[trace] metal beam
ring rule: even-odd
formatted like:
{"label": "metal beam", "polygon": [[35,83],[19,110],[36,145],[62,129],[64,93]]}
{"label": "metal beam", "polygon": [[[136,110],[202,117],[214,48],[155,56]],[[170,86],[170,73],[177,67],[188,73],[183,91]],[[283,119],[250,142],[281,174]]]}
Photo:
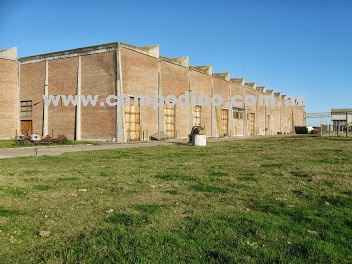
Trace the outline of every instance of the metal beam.
{"label": "metal beam", "polygon": [[318,112],[316,113],[306,113],[306,118],[316,118],[327,117],[331,117],[331,112]]}

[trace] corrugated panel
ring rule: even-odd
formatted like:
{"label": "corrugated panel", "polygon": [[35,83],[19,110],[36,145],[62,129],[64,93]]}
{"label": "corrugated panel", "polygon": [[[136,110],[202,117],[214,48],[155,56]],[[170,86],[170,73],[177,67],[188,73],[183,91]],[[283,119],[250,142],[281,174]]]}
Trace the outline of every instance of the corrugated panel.
{"label": "corrugated panel", "polygon": [[135,107],[134,101],[135,103],[135,99],[134,97],[130,97],[130,106],[125,106],[125,118],[126,136],[128,140],[140,140],[140,99],[138,99],[138,102]]}
{"label": "corrugated panel", "polygon": [[164,113],[165,127],[165,131],[168,138],[175,138],[175,106],[170,106],[166,104],[164,104]]}
{"label": "corrugated panel", "polygon": [[226,109],[221,109],[220,124],[221,122],[221,131],[220,136],[224,136],[225,134],[228,135],[228,114],[229,116],[228,112],[230,112]]}
{"label": "corrugated panel", "polygon": [[250,113],[249,120],[250,118],[250,135],[255,135],[255,113]]}

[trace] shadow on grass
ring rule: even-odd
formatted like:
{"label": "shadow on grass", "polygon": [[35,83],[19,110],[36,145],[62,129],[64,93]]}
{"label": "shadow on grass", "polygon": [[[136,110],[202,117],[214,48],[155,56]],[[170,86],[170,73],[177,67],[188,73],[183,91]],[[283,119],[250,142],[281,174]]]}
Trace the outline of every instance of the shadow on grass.
{"label": "shadow on grass", "polygon": [[0,217],[3,217],[16,216],[24,214],[20,211],[18,210],[12,210],[6,209],[2,207],[0,207]]}

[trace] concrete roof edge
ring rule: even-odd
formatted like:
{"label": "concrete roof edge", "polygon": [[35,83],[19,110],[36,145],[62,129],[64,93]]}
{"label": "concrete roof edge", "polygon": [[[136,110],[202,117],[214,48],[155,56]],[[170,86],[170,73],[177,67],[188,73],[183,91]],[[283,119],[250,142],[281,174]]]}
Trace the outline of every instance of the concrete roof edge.
{"label": "concrete roof edge", "polygon": [[244,86],[244,78],[230,78],[230,82],[236,84],[243,86]]}
{"label": "concrete roof edge", "polygon": [[134,46],[127,44],[123,43],[119,43],[120,46],[123,47],[139,52],[140,52],[153,57],[158,58],[160,57],[160,48],[159,44],[148,46],[142,46],[140,47]]}
{"label": "concrete roof edge", "polygon": [[339,108],[341,109],[337,108],[339,109],[334,108],[336,109],[331,109],[331,112],[337,113],[341,113],[350,112],[352,113],[352,108]]}
{"label": "concrete roof edge", "polygon": [[208,65],[204,66],[190,66],[189,69],[194,70],[198,72],[206,74],[212,76],[212,65]]}
{"label": "concrete roof edge", "polygon": [[257,86],[256,89],[256,91],[258,91],[262,93],[265,93],[266,91],[266,86]]}
{"label": "concrete roof edge", "polygon": [[75,57],[81,55],[87,55],[100,53],[112,51],[116,50],[120,47],[122,47],[142,53],[159,59],[159,44],[151,46],[137,47],[119,42],[114,42],[112,43],[102,44],[98,45],[90,46],[79,48],[60,51],[42,54],[25,57],[20,58],[19,61],[22,63],[28,63],[41,61],[46,60],[50,60],[66,58]]}
{"label": "concrete roof edge", "polygon": [[1,50],[0,51],[0,58],[11,60],[17,60],[17,47],[12,47],[10,48],[5,49]]}
{"label": "concrete roof edge", "polygon": [[59,58],[72,57],[89,54],[91,53],[95,53],[96,51],[103,50],[107,51],[116,50],[119,44],[118,42],[113,42],[115,43],[110,43],[106,44],[91,46],[79,48],[60,51],[42,54],[25,57],[19,58],[20,63],[21,62],[27,62],[40,60],[51,59]]}
{"label": "concrete roof edge", "polygon": [[244,83],[244,86],[251,89],[256,90],[256,83],[254,82],[247,82],[249,83]]}
{"label": "concrete roof edge", "polygon": [[281,96],[281,92],[275,92],[274,90],[274,96],[278,98],[282,97]]}
{"label": "concrete roof edge", "polygon": [[172,58],[168,58],[166,57],[160,56],[160,60],[168,62],[184,67],[189,68],[189,56],[185,56]]}
{"label": "concrete roof edge", "polygon": [[223,72],[221,73],[213,73],[213,76],[224,80],[229,82],[230,80],[230,72]]}

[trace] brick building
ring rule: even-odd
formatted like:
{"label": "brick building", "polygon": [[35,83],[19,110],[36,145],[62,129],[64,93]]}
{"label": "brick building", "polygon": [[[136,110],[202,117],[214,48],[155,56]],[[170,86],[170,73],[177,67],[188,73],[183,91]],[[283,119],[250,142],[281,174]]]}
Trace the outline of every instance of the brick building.
{"label": "brick building", "polygon": [[19,97],[18,74],[18,70],[19,68],[17,58],[17,52],[16,48],[12,48],[7,50],[0,50],[0,113],[1,117],[0,130],[0,139],[5,139],[12,138],[16,135],[16,130],[19,126]]}
{"label": "brick building", "polygon": [[[243,78],[230,78],[230,73],[212,73],[212,66],[189,66],[189,57],[166,58],[159,55],[159,46],[136,47],[120,43],[107,44],[28,57],[17,59],[16,49],[0,51],[0,111],[2,116],[0,130],[0,138],[12,138],[17,134],[35,134],[55,136],[62,134],[73,140],[114,140],[121,142],[132,140],[147,140],[149,136],[160,131],[165,132],[169,138],[186,138],[194,125],[201,125],[206,128],[208,136],[217,137],[228,136],[271,135],[279,133],[293,133],[295,126],[305,125],[305,107],[297,104],[286,106],[284,96],[255,83],[245,83]],[[143,105],[143,99],[137,96],[165,96],[172,95],[190,98],[189,94],[205,95],[209,98],[220,95],[224,101],[221,106],[182,106],[178,104],[171,106],[166,104],[156,107],[152,104],[148,106]],[[61,101],[57,106],[44,104],[43,95],[100,95],[96,106],[85,106],[80,103],[76,106],[65,106]],[[124,96],[130,100],[132,106],[108,106],[105,100],[109,95]],[[256,100],[256,104],[235,106],[230,102],[233,95],[250,96]],[[273,106],[261,106],[258,101],[262,95],[273,95],[277,104]]]}

